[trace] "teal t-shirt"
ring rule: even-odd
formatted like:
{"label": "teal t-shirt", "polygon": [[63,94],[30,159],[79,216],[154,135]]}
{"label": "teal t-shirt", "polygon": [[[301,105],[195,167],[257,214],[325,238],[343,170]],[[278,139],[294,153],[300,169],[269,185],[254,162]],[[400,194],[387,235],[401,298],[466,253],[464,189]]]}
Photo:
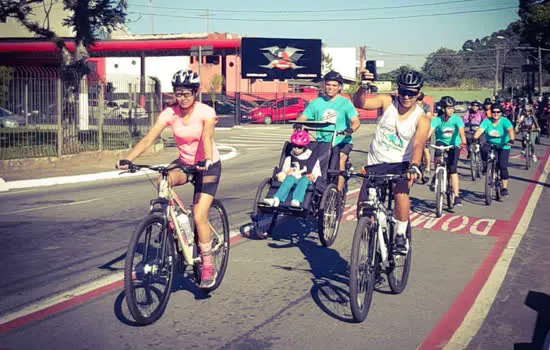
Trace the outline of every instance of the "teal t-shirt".
{"label": "teal t-shirt", "polygon": [[442,144],[446,146],[458,146],[461,144],[461,140],[459,132],[459,128],[464,128],[464,124],[462,118],[455,114],[453,114],[446,122],[444,119],[444,115],[440,115],[432,119],[431,126],[435,131],[436,143],[438,144]]}
{"label": "teal t-shirt", "polygon": [[498,122],[498,124],[494,127],[492,120],[488,118],[483,121],[479,127],[483,129],[488,143],[498,146],[503,149],[508,149],[512,148],[506,144],[510,141],[507,130],[514,127],[509,119],[505,117],[501,117]]}
{"label": "teal t-shirt", "polygon": [[[309,121],[333,121],[335,117],[336,131],[343,131],[350,127],[350,119],[358,115],[351,101],[343,96],[338,96],[337,98],[331,101],[324,97],[320,97],[309,103],[303,113]],[[331,142],[333,134],[324,132],[317,132],[316,139],[319,142]],[[346,136],[338,135],[335,140],[335,144],[346,143],[352,143],[352,137],[348,135]],[[323,129],[334,131],[334,126],[329,126]]]}

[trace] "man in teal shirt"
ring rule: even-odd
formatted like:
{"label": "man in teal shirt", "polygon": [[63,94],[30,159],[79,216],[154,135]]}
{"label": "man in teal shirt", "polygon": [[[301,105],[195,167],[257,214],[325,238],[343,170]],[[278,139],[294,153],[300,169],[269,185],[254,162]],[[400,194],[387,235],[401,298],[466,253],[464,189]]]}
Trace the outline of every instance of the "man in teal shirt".
{"label": "man in teal shirt", "polygon": [[[335,71],[331,71],[325,75],[324,79],[325,83],[325,95],[316,99],[309,104],[297,121],[327,121],[335,123],[336,131],[344,131],[345,135],[336,136],[335,145],[339,149],[340,161],[340,170],[344,172],[346,162],[352,149],[352,138],[351,134],[359,129],[360,123],[357,112],[354,107],[351,101],[341,95],[343,83],[343,77]],[[317,142],[331,142],[332,138],[332,133],[318,132],[316,136]],[[338,180],[338,190],[342,191],[344,184],[344,179],[341,175]],[[326,130],[334,130],[334,126],[327,126]]]}
{"label": "man in teal shirt", "polygon": [[[435,131],[436,141],[436,145],[441,146],[455,146],[448,151],[447,167],[451,180],[451,185],[453,189],[455,199],[453,204],[457,206],[463,205],[459,194],[459,180],[457,171],[458,161],[460,153],[460,145],[466,144],[466,139],[464,131],[464,124],[462,118],[454,113],[454,107],[456,103],[455,99],[449,96],[445,96],[441,98],[440,105],[444,114],[439,115],[431,121],[431,129],[430,134]],[[435,164],[439,164],[439,159],[442,155],[441,150],[435,150],[434,158]],[[432,187],[435,179],[435,173],[432,182]]]}

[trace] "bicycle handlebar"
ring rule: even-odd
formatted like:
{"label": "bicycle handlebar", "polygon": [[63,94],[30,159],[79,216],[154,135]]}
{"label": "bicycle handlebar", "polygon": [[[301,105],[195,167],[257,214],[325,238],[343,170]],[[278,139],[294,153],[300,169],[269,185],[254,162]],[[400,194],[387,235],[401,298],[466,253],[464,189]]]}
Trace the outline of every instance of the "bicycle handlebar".
{"label": "bicycle handlebar", "polygon": [[459,148],[461,147],[449,145],[450,146],[439,146],[430,144],[430,147],[438,150],[445,151],[449,150],[453,148]]}
{"label": "bicycle handlebar", "polygon": [[157,166],[141,164],[137,164],[131,163],[129,167],[128,171],[132,173],[142,169],[147,169],[161,173],[170,171],[177,168],[182,170],[187,173],[191,173],[198,172],[199,170],[196,165],[190,166],[186,165],[170,164],[166,166]]}

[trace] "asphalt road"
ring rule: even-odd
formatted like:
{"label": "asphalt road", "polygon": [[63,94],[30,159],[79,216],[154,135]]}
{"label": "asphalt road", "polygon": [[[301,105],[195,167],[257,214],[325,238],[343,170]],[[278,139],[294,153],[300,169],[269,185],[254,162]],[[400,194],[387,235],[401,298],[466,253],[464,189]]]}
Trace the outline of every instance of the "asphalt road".
{"label": "asphalt road", "polygon": [[[165,314],[157,323],[148,327],[134,327],[126,308],[123,292],[119,289],[35,322],[31,322],[6,332],[0,345],[16,349],[34,349],[39,338],[41,348],[64,349],[166,348],[285,349],[308,348],[332,349],[397,348],[416,348],[438,323],[490,252],[499,234],[507,230],[525,192],[535,171],[521,169],[521,158],[512,158],[511,197],[488,208],[482,202],[482,184],[461,176],[465,205],[434,219],[434,194],[424,186],[414,186],[414,255],[410,281],[405,292],[398,296],[389,294],[385,285],[376,294],[367,322],[352,324],[347,283],[351,240],[355,226],[353,200],[348,201],[348,209],[335,244],[329,248],[321,247],[314,224],[303,220],[284,218],[276,228],[273,239],[265,241],[243,239],[232,246],[228,271],[220,288],[206,298],[187,277],[180,279]],[[86,184],[68,185],[8,192],[0,195],[0,231],[3,241],[0,251],[0,263],[5,267],[0,287],[0,313],[4,315],[36,301],[121,270],[126,247],[135,226],[148,209],[148,202],[156,193],[146,177]],[[223,164],[223,173],[218,195],[228,211],[232,230],[237,231],[250,222],[250,213],[255,192],[262,179],[270,175],[279,158],[282,144],[291,132],[289,126],[266,128],[236,129],[216,134],[217,143],[235,146],[239,155]],[[364,125],[355,138],[356,148],[366,149],[372,135],[373,126]],[[185,198],[189,198],[190,188],[178,190]],[[460,174],[468,174],[465,162],[461,163]],[[539,147],[540,156],[546,154],[546,147]],[[361,158],[351,157],[354,163],[362,164]],[[349,187],[352,191],[359,185],[355,183]]]}

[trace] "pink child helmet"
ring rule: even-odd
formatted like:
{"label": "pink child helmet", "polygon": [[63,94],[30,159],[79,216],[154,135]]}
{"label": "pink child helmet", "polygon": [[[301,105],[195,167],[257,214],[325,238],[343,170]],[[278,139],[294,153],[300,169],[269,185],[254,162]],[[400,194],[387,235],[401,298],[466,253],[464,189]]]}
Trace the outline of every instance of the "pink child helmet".
{"label": "pink child helmet", "polygon": [[293,145],[302,146],[304,147],[310,144],[310,137],[308,133],[306,131],[302,130],[295,130],[291,136],[290,140]]}

